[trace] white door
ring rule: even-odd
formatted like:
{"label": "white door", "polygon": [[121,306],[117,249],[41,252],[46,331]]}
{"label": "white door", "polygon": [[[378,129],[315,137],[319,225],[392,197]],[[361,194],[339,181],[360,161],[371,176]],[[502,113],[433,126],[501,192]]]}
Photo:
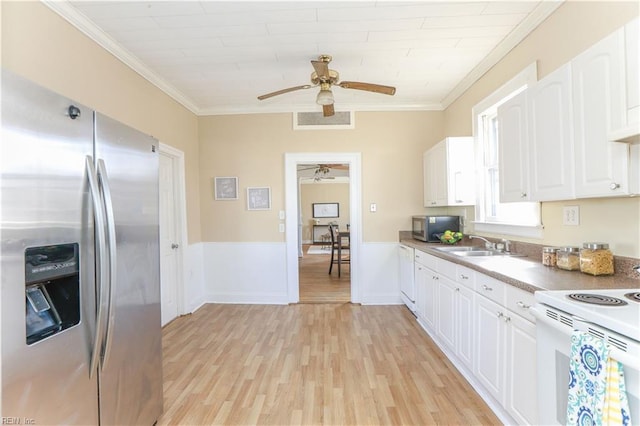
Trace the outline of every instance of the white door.
{"label": "white door", "polygon": [[178,288],[178,253],[180,249],[177,236],[179,231],[176,216],[176,194],[174,178],[175,170],[174,158],[161,152],[160,157],[159,177],[160,195],[160,231],[161,299],[162,325],[166,324],[178,316],[177,292]]}

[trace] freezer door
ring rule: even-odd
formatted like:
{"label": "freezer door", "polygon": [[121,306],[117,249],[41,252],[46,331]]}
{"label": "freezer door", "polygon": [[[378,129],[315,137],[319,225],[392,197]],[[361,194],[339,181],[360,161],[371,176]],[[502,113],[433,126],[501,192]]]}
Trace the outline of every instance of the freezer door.
{"label": "freezer door", "polygon": [[[94,237],[93,214],[87,186],[86,157],[92,155],[93,137],[93,112],[88,108],[42,88],[7,71],[2,69],[2,127],[0,155],[0,190],[2,197],[0,211],[2,240],[0,246],[2,370],[2,420],[19,418],[22,423],[83,425],[98,424],[97,374],[90,377],[89,369],[96,315],[94,280]],[[61,298],[57,313],[50,292],[55,290],[62,299],[72,294],[73,317],[64,318]],[[37,261],[52,261],[41,267],[27,268],[28,257]],[[69,328],[56,330],[55,323],[62,318]],[[60,275],[68,276],[57,283],[52,278]],[[37,334],[50,328],[55,334]],[[55,255],[65,259],[55,263]]]}
{"label": "freezer door", "polygon": [[96,114],[96,154],[98,172],[107,200],[111,197],[116,234],[111,234],[115,248],[112,252],[112,264],[114,271],[111,290],[112,298],[105,343],[103,362],[100,373],[100,408],[102,425],[152,425],[162,413],[162,375],[159,247],[158,144],[156,140],[101,114]]}

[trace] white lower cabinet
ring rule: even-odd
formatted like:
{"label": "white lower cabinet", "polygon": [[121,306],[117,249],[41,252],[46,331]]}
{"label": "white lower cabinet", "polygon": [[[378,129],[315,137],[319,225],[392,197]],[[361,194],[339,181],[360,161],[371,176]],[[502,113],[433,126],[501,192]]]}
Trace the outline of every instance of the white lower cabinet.
{"label": "white lower cabinet", "polygon": [[420,252],[416,250],[415,272],[414,277],[416,285],[416,309],[418,318],[425,328],[431,330],[435,330],[436,312],[437,303],[436,296],[436,285],[438,278],[437,274],[431,268],[426,266],[433,257],[424,253]]}
{"label": "white lower cabinet", "polygon": [[502,316],[502,307],[494,302],[484,297],[478,297],[476,301],[475,322],[476,338],[475,365],[474,374],[478,380],[495,400],[504,406],[504,388],[506,332],[505,326]]}
{"label": "white lower cabinet", "polygon": [[451,361],[478,391],[503,422],[519,424],[537,424],[537,409],[536,336],[534,319],[528,312],[528,308],[535,302],[534,295],[470,269],[416,250],[415,267],[417,316],[420,323]]}
{"label": "white lower cabinet", "polygon": [[536,356],[536,331],[535,324],[516,315],[508,314],[511,321],[507,324],[506,339],[506,360],[507,380],[505,396],[505,407],[518,424],[537,424],[537,391],[536,387],[537,379]]}
{"label": "white lower cabinet", "polygon": [[455,352],[456,346],[456,315],[457,311],[456,300],[456,287],[454,282],[443,276],[437,280],[438,313],[437,322],[437,336],[449,349]]}
{"label": "white lower cabinet", "polygon": [[458,286],[456,290],[456,354],[461,362],[471,371],[473,370],[474,336],[473,324],[474,322],[473,312],[475,300],[475,292],[463,286]]}

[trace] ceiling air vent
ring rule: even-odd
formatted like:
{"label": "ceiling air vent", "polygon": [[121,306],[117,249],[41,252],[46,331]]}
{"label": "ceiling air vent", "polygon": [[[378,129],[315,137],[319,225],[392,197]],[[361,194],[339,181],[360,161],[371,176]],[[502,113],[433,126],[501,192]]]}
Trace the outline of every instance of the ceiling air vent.
{"label": "ceiling air vent", "polygon": [[334,116],[324,117],[322,112],[293,112],[293,129],[296,130],[340,129],[354,129],[354,112],[342,112],[336,111]]}

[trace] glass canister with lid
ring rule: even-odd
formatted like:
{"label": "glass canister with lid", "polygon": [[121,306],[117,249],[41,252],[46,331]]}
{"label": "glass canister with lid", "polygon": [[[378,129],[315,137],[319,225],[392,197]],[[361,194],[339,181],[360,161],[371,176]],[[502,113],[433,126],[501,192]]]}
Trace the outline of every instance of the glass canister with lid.
{"label": "glass canister with lid", "polygon": [[543,247],[542,254],[542,264],[546,266],[556,266],[557,262],[557,254],[558,248],[556,247]]}
{"label": "glass canister with lid", "polygon": [[609,246],[607,243],[597,242],[588,242],[583,244],[583,247],[580,251],[580,268],[581,272],[596,276],[601,275],[612,275],[614,272],[614,264],[612,252],[609,250]]}
{"label": "glass canister with lid", "polygon": [[558,250],[557,255],[557,264],[556,266],[560,269],[571,271],[576,270],[580,270],[580,248],[578,247],[566,246],[568,247],[562,247]]}

